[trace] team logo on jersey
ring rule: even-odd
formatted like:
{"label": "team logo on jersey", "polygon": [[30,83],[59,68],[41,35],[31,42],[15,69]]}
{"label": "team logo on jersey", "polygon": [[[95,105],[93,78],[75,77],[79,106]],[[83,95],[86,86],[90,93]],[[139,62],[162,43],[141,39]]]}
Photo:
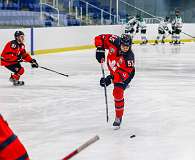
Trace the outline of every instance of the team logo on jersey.
{"label": "team logo on jersey", "polygon": [[109,47],[109,52],[112,53],[116,52],[115,51],[115,49],[111,47],[110,49]]}
{"label": "team logo on jersey", "polygon": [[15,49],[16,48],[16,44],[12,43],[11,44],[11,48]]}
{"label": "team logo on jersey", "polygon": [[122,56],[118,61],[118,66],[120,66],[122,64],[123,60]]}
{"label": "team logo on jersey", "polygon": [[111,69],[114,71],[117,69],[116,65],[116,61],[114,59],[113,61],[109,60],[108,63]]}
{"label": "team logo on jersey", "polygon": [[113,35],[110,37],[109,36],[109,41],[112,43],[114,43],[115,39],[116,41],[117,36]]}
{"label": "team logo on jersey", "polygon": [[123,73],[123,77],[126,77],[128,75],[125,73]]}

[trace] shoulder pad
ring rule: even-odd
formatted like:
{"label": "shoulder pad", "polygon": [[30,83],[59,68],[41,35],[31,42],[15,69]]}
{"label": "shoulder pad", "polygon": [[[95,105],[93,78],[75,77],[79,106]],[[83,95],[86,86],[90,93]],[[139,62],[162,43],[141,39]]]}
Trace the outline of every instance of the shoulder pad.
{"label": "shoulder pad", "polygon": [[14,40],[10,42],[10,47],[14,49],[18,48],[18,43]]}
{"label": "shoulder pad", "polygon": [[109,42],[113,44],[118,47],[119,45],[120,47],[120,38],[118,36],[114,35],[113,35],[109,37]]}

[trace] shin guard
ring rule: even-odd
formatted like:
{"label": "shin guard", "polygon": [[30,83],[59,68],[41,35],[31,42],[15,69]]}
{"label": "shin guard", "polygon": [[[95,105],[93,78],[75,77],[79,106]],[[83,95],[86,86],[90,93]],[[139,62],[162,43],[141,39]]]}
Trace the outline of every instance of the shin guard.
{"label": "shin guard", "polygon": [[23,73],[24,75],[24,68],[22,66],[18,71],[11,75],[11,78],[15,80],[19,80],[20,77]]}

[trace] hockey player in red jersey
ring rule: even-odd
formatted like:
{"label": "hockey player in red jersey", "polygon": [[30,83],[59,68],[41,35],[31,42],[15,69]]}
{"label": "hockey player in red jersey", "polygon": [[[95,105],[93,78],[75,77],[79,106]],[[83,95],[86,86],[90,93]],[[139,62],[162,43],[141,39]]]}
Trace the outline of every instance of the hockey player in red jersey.
{"label": "hockey player in red jersey", "polygon": [[4,66],[14,74],[11,74],[10,80],[13,84],[14,85],[18,86],[19,85],[23,85],[24,83],[23,81],[19,81],[20,77],[24,72],[24,68],[22,67],[20,63],[24,61],[25,62],[29,62],[33,68],[38,68],[38,64],[35,59],[31,59],[33,58],[26,52],[24,42],[24,33],[21,31],[16,31],[14,35],[15,39],[16,40],[9,41],[5,46],[1,55],[1,65]]}
{"label": "hockey player in red jersey", "polygon": [[113,82],[114,85],[113,94],[115,105],[115,120],[113,124],[114,127],[120,127],[124,110],[124,91],[134,76],[135,72],[134,61],[134,54],[131,49],[132,41],[130,36],[126,34],[122,34],[120,37],[115,35],[109,34],[103,34],[95,37],[96,54],[96,58],[99,63],[101,63],[106,60],[105,59],[105,49],[109,50],[108,51],[107,60],[107,65],[110,72],[110,76],[109,74],[106,78],[101,78],[100,80],[100,84],[102,87],[110,85]]}
{"label": "hockey player in red jersey", "polygon": [[1,115],[0,113],[0,160],[29,160],[28,154],[27,154],[26,150],[23,145],[18,138],[13,132]]}

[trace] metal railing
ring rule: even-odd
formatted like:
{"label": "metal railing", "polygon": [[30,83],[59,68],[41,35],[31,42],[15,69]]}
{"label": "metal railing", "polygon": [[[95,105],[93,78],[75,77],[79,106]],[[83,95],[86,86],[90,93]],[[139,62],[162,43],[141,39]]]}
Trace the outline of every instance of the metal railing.
{"label": "metal railing", "polygon": [[[104,14],[105,14],[109,15],[109,19],[110,23],[112,23],[112,19],[113,17],[113,22],[115,25],[116,21],[116,15],[113,14],[104,10],[103,9],[96,6],[90,3],[83,0],[78,0],[81,2],[85,4],[85,8],[81,7],[77,7],[76,5],[75,10],[75,16],[76,18],[81,20],[82,22],[84,15],[85,17],[85,22],[87,25],[90,17],[90,14],[89,7],[93,8],[99,11],[100,11],[100,24],[103,25],[104,23],[105,17],[104,19]],[[74,0],[69,0],[69,13],[70,15],[72,14],[71,7],[72,9],[72,4]],[[83,13],[85,10],[85,16]],[[80,17],[79,15],[80,12]]]}
{"label": "metal railing", "polygon": [[[45,23],[50,21],[46,19],[44,19],[44,15],[46,17],[50,17],[52,22],[51,21],[52,26],[56,26],[63,25],[61,26],[72,25],[84,25],[95,24],[95,25],[99,24],[103,25],[104,24],[125,24],[127,21],[127,17],[125,17],[122,13],[127,13],[128,9],[132,14],[136,14],[136,10],[145,14],[148,14],[144,17],[144,21],[147,23],[158,23],[161,19],[163,17],[158,17],[142,9],[137,7],[130,4],[124,0],[115,0],[121,3],[118,7],[120,7],[116,9],[120,10],[120,16],[118,10],[115,15],[111,11],[113,10],[107,11],[105,10],[85,1],[86,0],[79,0],[79,4],[73,6],[73,2],[76,0],[69,0],[69,5],[70,6],[65,9],[65,13],[60,12],[62,13],[59,14],[59,10],[57,1],[53,0],[52,4],[45,3],[41,3],[45,1],[44,0],[40,0],[40,13],[38,12],[28,12],[26,11],[24,16],[22,16],[22,20],[14,17],[16,14],[14,14],[13,18],[6,18],[9,17],[13,17],[8,15],[12,13],[11,11],[6,12],[6,10],[3,11],[6,13],[6,16],[1,16],[0,19],[1,25],[5,24],[16,25],[33,26],[31,25],[38,26],[43,26],[47,24]],[[29,14],[32,14],[33,19],[29,17]],[[16,13],[23,13],[22,11]],[[69,15],[66,13],[69,12]],[[109,6],[110,8],[113,6]],[[124,6],[126,7],[124,10]],[[37,17],[36,15],[38,15],[38,19]]]}
{"label": "metal railing", "polygon": [[152,24],[159,23],[161,19],[162,18],[143,18],[146,23],[148,24]]}
{"label": "metal railing", "polygon": [[[164,18],[160,17],[159,17],[152,14],[146,11],[131,4],[123,0],[116,0],[119,1],[124,4],[132,8],[136,9],[136,10],[146,14],[147,15],[148,15],[153,18],[144,18],[145,22],[148,23],[156,23],[160,22],[160,20]],[[118,17],[119,15],[116,16]],[[118,13],[118,11],[116,12]]]}
{"label": "metal railing", "polygon": [[[53,19],[56,21],[57,21],[57,26],[61,25],[59,23],[59,9],[53,6],[46,3],[41,3],[40,1],[40,18],[43,22],[44,18],[43,20],[43,13],[46,13],[46,16],[49,16]],[[48,15],[48,13],[44,11],[43,12],[43,7],[44,5],[53,9],[57,12],[57,17],[54,16],[50,14],[51,15]],[[54,15],[56,15],[55,13]]]}

